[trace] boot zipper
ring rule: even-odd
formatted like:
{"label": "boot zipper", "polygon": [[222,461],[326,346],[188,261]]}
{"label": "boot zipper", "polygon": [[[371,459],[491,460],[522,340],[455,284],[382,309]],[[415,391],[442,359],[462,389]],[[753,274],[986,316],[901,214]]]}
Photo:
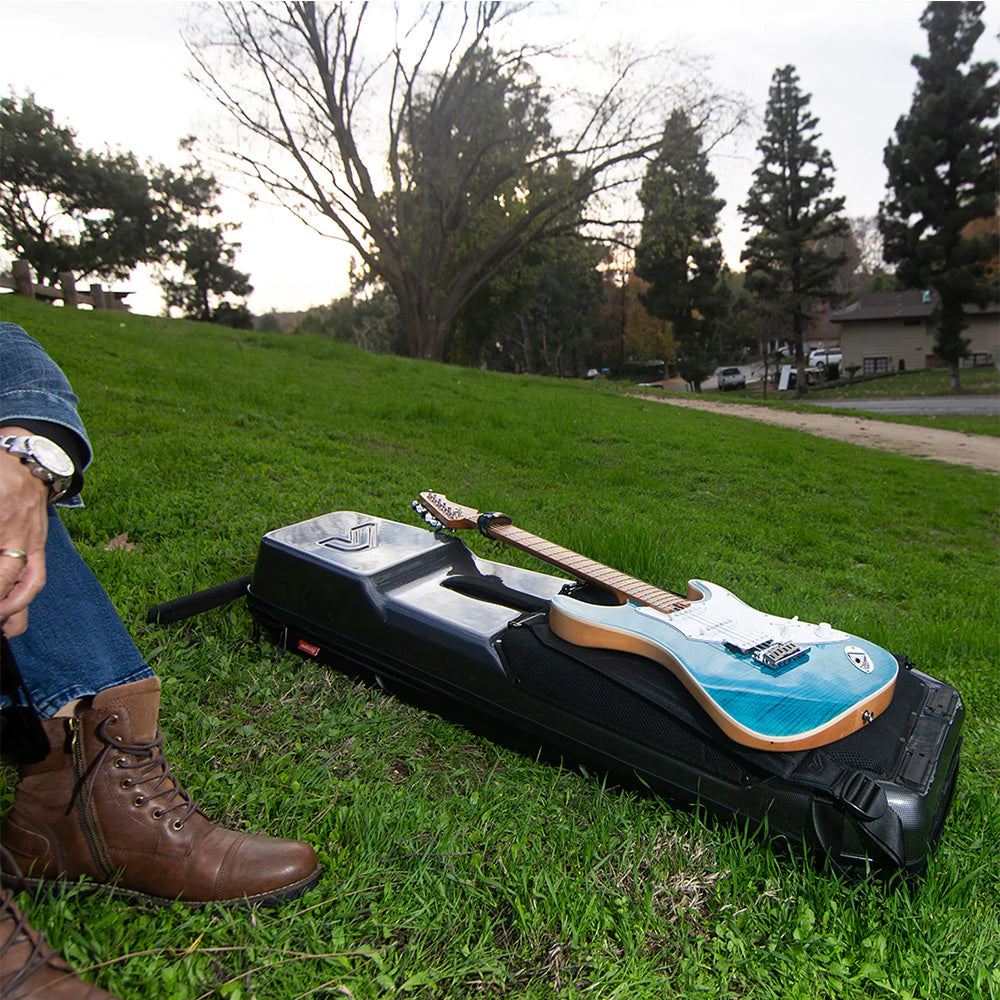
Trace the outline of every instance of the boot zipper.
{"label": "boot zipper", "polygon": [[111,877],[112,869],[102,844],[92,810],[89,792],[86,781],[87,766],[84,758],[82,724],[78,716],[74,716],[69,719],[72,736],[71,745],[81,821],[85,836],[95,862],[106,878]]}

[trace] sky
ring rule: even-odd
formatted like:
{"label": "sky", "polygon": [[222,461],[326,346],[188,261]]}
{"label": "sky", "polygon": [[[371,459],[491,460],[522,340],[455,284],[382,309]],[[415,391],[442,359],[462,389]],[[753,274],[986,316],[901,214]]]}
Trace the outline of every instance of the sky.
{"label": "sky", "polygon": [[[882,152],[899,116],[908,111],[916,80],[910,57],[926,51],[926,36],[918,22],[925,3],[908,0],[709,0],[588,2],[561,6],[541,0],[527,12],[541,35],[587,37],[596,51],[618,39],[679,48],[710,59],[709,75],[718,86],[744,93],[762,118],[773,70],[790,63],[796,67],[802,90],[812,96],[811,110],[818,118],[822,145],[830,151],[836,171],[836,193],[845,196],[847,215],[874,215],[886,188]],[[6,45],[0,68],[0,93],[33,93],[38,104],[53,109],[57,121],[75,128],[80,146],[129,150],[139,158],[179,166],[178,141],[187,135],[210,136],[226,126],[216,105],[186,77],[191,63],[180,33],[193,5],[180,2],[81,0],[66,2],[6,0],[1,4]],[[318,235],[284,209],[250,202],[245,193],[230,188],[222,199],[225,220],[240,223],[238,267],[249,273],[255,290],[249,301],[253,313],[302,309],[329,302],[347,291],[350,253],[340,241]],[[737,269],[744,240],[738,209],[748,191],[756,163],[759,125],[719,150],[711,164],[727,204],[721,216],[723,244],[728,263]],[[134,312],[162,313],[162,298],[148,275],[138,272],[126,283]],[[975,53],[978,60],[1000,59],[1000,3],[986,3],[985,32]]]}

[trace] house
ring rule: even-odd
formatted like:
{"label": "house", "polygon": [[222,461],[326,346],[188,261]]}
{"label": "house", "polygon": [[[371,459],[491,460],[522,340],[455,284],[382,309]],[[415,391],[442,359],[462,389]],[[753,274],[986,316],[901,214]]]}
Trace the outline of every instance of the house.
{"label": "house", "polygon": [[[894,371],[909,371],[943,366],[934,354],[935,328],[930,316],[938,302],[938,294],[916,291],[871,293],[831,316],[832,322],[841,326],[840,344],[843,355],[842,369],[858,366],[866,374]],[[1000,302],[993,302],[985,307],[967,306],[965,316],[967,326],[962,335],[970,340],[965,366],[992,364],[1000,362]]]}

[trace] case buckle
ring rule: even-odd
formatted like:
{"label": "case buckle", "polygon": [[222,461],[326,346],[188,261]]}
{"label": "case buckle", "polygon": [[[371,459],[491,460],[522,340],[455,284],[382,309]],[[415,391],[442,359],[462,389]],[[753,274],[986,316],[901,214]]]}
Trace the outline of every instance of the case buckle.
{"label": "case buckle", "polygon": [[884,815],[888,807],[888,800],[883,788],[871,777],[859,771],[855,771],[845,781],[838,796],[841,802],[861,818],[867,821],[875,820]]}

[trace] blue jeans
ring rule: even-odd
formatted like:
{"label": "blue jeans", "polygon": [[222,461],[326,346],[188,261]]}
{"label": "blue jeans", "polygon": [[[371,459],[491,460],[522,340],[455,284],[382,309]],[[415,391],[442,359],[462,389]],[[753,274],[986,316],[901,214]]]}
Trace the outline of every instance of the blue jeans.
{"label": "blue jeans", "polygon": [[50,507],[46,548],[46,584],[29,606],[29,623],[26,632],[8,641],[34,707],[42,718],[48,718],[69,701],[95,694],[104,689],[153,676],[101,585],[76,551],[58,515]]}

